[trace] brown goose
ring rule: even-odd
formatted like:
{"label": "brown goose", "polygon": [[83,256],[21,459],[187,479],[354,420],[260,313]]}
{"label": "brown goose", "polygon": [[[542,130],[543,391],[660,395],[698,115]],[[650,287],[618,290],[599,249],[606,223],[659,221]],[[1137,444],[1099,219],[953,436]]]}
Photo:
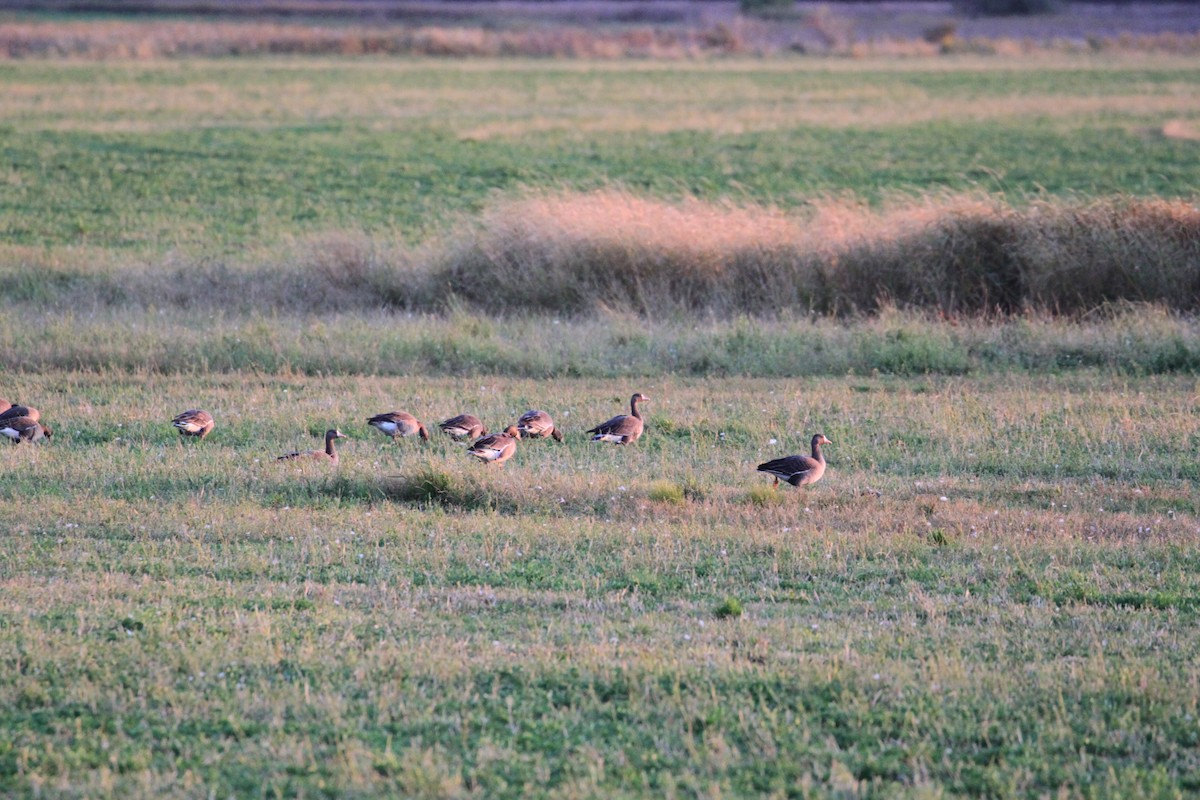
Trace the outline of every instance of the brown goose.
{"label": "brown goose", "polygon": [[18,444],[24,441],[33,442],[45,438],[50,438],[54,433],[49,426],[42,425],[37,420],[27,416],[19,416],[0,420],[0,435],[8,437],[13,444]]}
{"label": "brown goose", "polygon": [[289,460],[298,459],[324,461],[331,462],[336,465],[339,461],[339,457],[334,445],[335,439],[349,438],[336,429],[330,429],[325,432],[325,449],[300,451],[279,456],[276,460]]}
{"label": "brown goose", "polygon": [[605,441],[620,444],[628,444],[635,441],[642,435],[644,428],[643,420],[637,404],[650,398],[639,392],[632,395],[630,402],[631,411],[630,415],[618,415],[586,432],[593,434],[592,441]]}
{"label": "brown goose", "polygon": [[211,414],[207,411],[196,409],[192,409],[183,412],[174,417],[172,421],[173,426],[177,428],[182,437],[197,437],[202,440],[213,430],[215,423]]}
{"label": "brown goose", "polygon": [[0,414],[0,420],[14,419],[20,417],[28,417],[35,421],[40,420],[40,412],[38,409],[24,405],[11,405]]}
{"label": "brown goose", "polygon": [[777,487],[781,479],[796,487],[814,483],[821,479],[826,469],[826,462],[820,448],[824,444],[833,444],[822,434],[816,434],[811,439],[812,456],[794,455],[780,458],[758,465],[757,470],[771,474],[774,478],[773,487]]}
{"label": "brown goose", "polygon": [[514,426],[510,426],[502,433],[486,435],[475,441],[467,452],[484,462],[501,465],[515,454],[516,443],[521,437],[520,431]]}
{"label": "brown goose", "polygon": [[562,432],[556,427],[552,418],[547,412],[539,410],[531,410],[524,413],[519,419],[516,425],[521,434],[522,438],[543,438],[550,437],[559,442],[565,440]]}
{"label": "brown goose", "polygon": [[461,414],[439,423],[439,428],[457,441],[468,438],[475,438],[488,435],[488,431],[478,417],[470,414]]}
{"label": "brown goose", "polygon": [[367,423],[392,439],[407,437],[417,435],[424,441],[428,441],[429,435],[425,426],[410,413],[398,411],[394,411],[376,415],[368,419]]}

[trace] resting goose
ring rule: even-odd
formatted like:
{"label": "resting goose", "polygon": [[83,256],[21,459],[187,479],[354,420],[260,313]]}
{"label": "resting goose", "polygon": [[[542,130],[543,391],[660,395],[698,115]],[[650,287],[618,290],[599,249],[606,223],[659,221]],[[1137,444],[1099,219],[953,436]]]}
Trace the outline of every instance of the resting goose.
{"label": "resting goose", "polygon": [[40,420],[40,412],[38,409],[24,405],[11,405],[0,413],[0,420],[12,419],[20,417],[27,417],[35,421]]}
{"label": "resting goose", "polygon": [[484,436],[489,433],[481,421],[472,414],[461,414],[439,423],[439,428],[457,441],[464,439]]}
{"label": "resting goose", "polygon": [[777,487],[781,479],[796,487],[820,481],[825,471],[826,462],[820,448],[824,444],[833,444],[822,434],[816,434],[811,439],[812,456],[794,455],[780,458],[758,465],[757,470],[771,474],[774,478],[773,487]]}
{"label": "resting goose", "polygon": [[635,441],[642,435],[644,428],[643,420],[637,404],[650,398],[639,392],[632,395],[630,402],[631,413],[627,415],[618,415],[588,431],[592,436],[592,441],[605,441],[620,444],[628,444]]}
{"label": "resting goose", "polygon": [[50,438],[54,433],[49,426],[42,425],[36,419],[26,416],[19,416],[0,420],[0,434],[10,439],[11,443],[18,444],[24,441],[33,442],[45,438]]}
{"label": "resting goose", "polygon": [[425,426],[410,413],[398,411],[394,411],[375,415],[367,420],[367,423],[392,439],[407,437],[417,435],[424,441],[428,441],[429,435]]}
{"label": "resting goose", "polygon": [[349,438],[336,429],[330,429],[325,432],[325,449],[300,451],[279,456],[276,460],[309,459],[336,464],[340,461],[334,445],[335,439]]}
{"label": "resting goose", "polygon": [[211,414],[207,411],[196,409],[192,409],[183,412],[173,418],[172,423],[178,430],[182,437],[197,437],[202,440],[213,430],[215,422]]}
{"label": "resting goose", "polygon": [[484,436],[475,441],[467,452],[484,462],[501,465],[515,454],[516,443],[521,437],[520,431],[514,426],[510,426],[502,433],[492,434]]}
{"label": "resting goose", "polygon": [[565,440],[562,432],[556,427],[552,418],[547,412],[539,410],[526,411],[519,419],[515,427],[520,431],[522,438],[541,438],[552,437],[559,442]]}

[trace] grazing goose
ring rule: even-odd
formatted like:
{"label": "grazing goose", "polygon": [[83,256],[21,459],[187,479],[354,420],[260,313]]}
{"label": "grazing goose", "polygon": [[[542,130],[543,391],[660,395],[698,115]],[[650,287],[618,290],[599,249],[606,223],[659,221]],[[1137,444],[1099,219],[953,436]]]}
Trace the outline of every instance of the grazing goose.
{"label": "grazing goose", "polygon": [[349,438],[336,429],[330,429],[325,432],[325,449],[300,451],[279,456],[277,460],[307,459],[331,462],[336,465],[340,461],[334,445],[335,439]]}
{"label": "grazing goose", "polygon": [[389,436],[393,441],[398,437],[406,437],[417,435],[424,441],[428,441],[429,435],[425,426],[411,414],[399,411],[377,414],[367,420],[368,424],[374,427],[385,435]]}
{"label": "grazing goose", "polygon": [[40,412],[38,409],[24,405],[11,405],[0,414],[0,420],[14,419],[20,417],[28,417],[34,421],[40,420]]}
{"label": "grazing goose", "polygon": [[26,416],[19,416],[0,420],[0,435],[8,437],[13,444],[18,444],[24,441],[33,442],[45,438],[50,438],[54,433],[49,426],[42,425],[36,419]]}
{"label": "grazing goose", "polygon": [[605,441],[620,444],[628,444],[635,441],[642,435],[644,428],[643,420],[637,404],[641,401],[648,401],[648,397],[639,392],[632,395],[630,402],[631,411],[630,415],[618,415],[588,431],[592,436],[592,441]]}
{"label": "grazing goose", "polygon": [[178,414],[172,421],[173,426],[177,428],[182,437],[197,437],[202,440],[213,430],[215,422],[211,414],[207,411],[196,409],[191,409]]}
{"label": "grazing goose", "polygon": [[803,485],[815,483],[821,479],[826,469],[826,462],[820,448],[824,444],[833,444],[822,434],[816,434],[811,439],[812,456],[794,455],[780,458],[759,465],[756,470],[765,472],[774,476],[773,487],[777,487],[781,479],[797,487]]}
{"label": "grazing goose", "polygon": [[564,440],[562,432],[556,427],[552,418],[547,412],[539,410],[531,410],[524,413],[519,419],[516,426],[523,438],[541,438],[552,437],[560,443]]}
{"label": "grazing goose", "polygon": [[502,433],[486,435],[475,441],[467,452],[484,462],[501,465],[515,454],[516,443],[521,437],[520,431],[514,426],[510,426]]}
{"label": "grazing goose", "polygon": [[476,416],[469,414],[461,414],[439,423],[439,428],[457,441],[468,438],[475,438],[488,435],[488,431]]}

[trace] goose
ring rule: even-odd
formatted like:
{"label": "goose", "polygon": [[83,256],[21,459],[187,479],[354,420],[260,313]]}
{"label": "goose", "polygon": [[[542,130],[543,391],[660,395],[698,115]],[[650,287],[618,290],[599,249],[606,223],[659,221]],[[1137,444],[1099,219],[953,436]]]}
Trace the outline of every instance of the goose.
{"label": "goose", "polygon": [[336,429],[328,429],[325,434],[325,449],[300,451],[279,456],[276,460],[310,459],[324,462],[328,461],[336,465],[340,461],[334,445],[335,439],[349,438]]}
{"label": "goose", "polygon": [[519,419],[516,426],[523,438],[541,438],[552,437],[559,442],[565,440],[562,432],[556,427],[552,418],[547,412],[539,410],[531,410],[524,413]]}
{"label": "goose", "polygon": [[196,409],[190,409],[179,414],[173,418],[172,423],[178,430],[182,437],[197,437],[202,440],[213,430],[215,423],[211,414],[207,411]]}
{"label": "goose", "polygon": [[20,417],[28,417],[36,422],[40,420],[40,411],[36,408],[23,405],[11,405],[0,413],[0,420],[14,419]]}
{"label": "goose", "polygon": [[407,437],[417,435],[424,441],[428,441],[429,435],[425,426],[410,413],[398,411],[393,411],[376,415],[368,419],[367,423],[392,439]]}
{"label": "goose", "polygon": [[631,413],[627,415],[618,415],[588,431],[592,436],[592,441],[605,441],[624,445],[635,441],[642,435],[644,428],[643,420],[638,407],[638,402],[650,400],[647,396],[639,392],[632,395],[630,402]]}
{"label": "goose", "polygon": [[822,478],[826,468],[826,462],[820,448],[824,444],[833,444],[822,434],[818,433],[812,437],[811,444],[812,456],[794,455],[780,458],[758,465],[757,470],[770,474],[774,477],[773,488],[778,486],[781,479],[795,486],[813,484]]}
{"label": "goose", "polygon": [[0,420],[0,435],[8,437],[13,444],[18,444],[24,441],[34,442],[44,438],[50,438],[54,433],[49,426],[42,425],[37,420],[27,416],[19,416]]}
{"label": "goose", "polygon": [[488,435],[488,431],[478,417],[470,414],[461,414],[439,423],[439,428],[457,441],[468,438],[475,438]]}
{"label": "goose", "polygon": [[501,465],[515,454],[516,442],[522,437],[520,432],[516,426],[510,426],[502,433],[486,435],[476,440],[469,449],[468,453],[486,463]]}
{"label": "goose", "polygon": [[6,399],[0,397],[0,413],[4,412],[11,408],[13,404]]}

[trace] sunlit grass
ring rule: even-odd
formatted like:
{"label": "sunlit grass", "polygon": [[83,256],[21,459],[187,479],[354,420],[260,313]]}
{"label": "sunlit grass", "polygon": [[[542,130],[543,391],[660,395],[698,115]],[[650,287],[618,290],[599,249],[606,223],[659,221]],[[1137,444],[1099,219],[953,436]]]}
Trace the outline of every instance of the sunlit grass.
{"label": "sunlit grass", "polygon": [[[0,179],[2,397],[36,405],[57,433],[50,443],[0,447],[0,794],[18,797],[373,796],[436,797],[1043,796],[1170,797],[1195,793],[1198,701],[1200,330],[1191,315],[1195,162],[1191,141],[1159,132],[1195,114],[1190,60],[737,60],[690,63],[259,58],[165,61],[133,52],[114,62],[0,64],[6,130]],[[406,409],[428,424],[469,411],[497,430],[532,407],[552,412],[567,441],[523,442],[502,469],[478,464],[446,437],[392,443],[365,424],[377,412]],[[1022,291],[1081,290],[1138,279],[1133,292],[996,310],[961,291],[1012,254],[1053,269],[1025,271]],[[727,302],[729,286],[762,286],[762,244],[818,265],[765,282],[770,301],[817,273],[855,306]],[[813,432],[828,435],[829,472],[815,486],[773,488],[756,464],[805,449]],[[589,442],[583,431],[625,409],[632,391],[646,392],[647,434],[628,448]],[[337,469],[275,461],[279,454],[317,446],[329,426],[346,432]],[[196,406],[213,412],[218,426],[204,442],[180,441],[170,418]],[[617,263],[632,280],[575,285]],[[617,259],[581,260],[603,238]],[[543,296],[533,312],[507,291]]]}
{"label": "sunlit grass", "polygon": [[[514,796],[689,791],[755,794],[801,781],[820,795],[842,787],[922,785],[949,793],[1041,793],[1085,782],[1104,794],[1151,793],[1160,783],[1187,784],[1199,595],[1193,554],[1200,537],[1193,487],[1200,474],[1195,382],[1189,378],[1124,379],[1097,372],[1038,378],[638,379],[651,399],[646,436],[626,449],[588,442],[580,431],[621,407],[630,386],[589,380],[452,379],[242,374],[173,376],[54,371],[22,375],[12,389],[37,402],[61,434],[45,445],[0,448],[5,506],[0,701],[10,745],[0,762],[0,784],[12,793],[167,794],[256,792],[263,783],[289,795],[315,791]],[[532,405],[549,408],[567,431],[566,443],[525,442],[502,470],[476,464],[449,438],[393,443],[367,429],[367,415],[403,406],[428,422],[468,409],[497,425]],[[772,489],[754,464],[802,448],[814,429],[831,437],[829,473],[814,487]],[[313,444],[328,424],[349,433],[336,471],[274,462],[275,454]],[[218,427],[205,442],[181,442],[169,424],[174,412],[195,404],[213,410]],[[1045,758],[1088,746],[1088,761]],[[1104,744],[1131,735],[1133,750]]]}

